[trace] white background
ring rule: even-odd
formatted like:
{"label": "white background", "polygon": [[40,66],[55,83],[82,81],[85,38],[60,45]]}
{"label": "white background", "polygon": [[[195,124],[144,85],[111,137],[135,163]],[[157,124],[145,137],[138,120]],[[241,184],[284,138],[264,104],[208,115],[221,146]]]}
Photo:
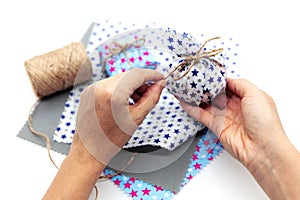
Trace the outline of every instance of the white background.
{"label": "white background", "polygon": [[[154,20],[160,24],[191,32],[195,35],[199,33],[209,33],[213,35],[229,34],[240,43],[240,56],[242,56],[243,76],[253,82],[272,96],[276,102],[281,119],[287,135],[295,146],[300,150],[300,140],[298,123],[300,108],[298,104],[299,90],[299,62],[300,32],[299,25],[300,13],[296,1],[237,1],[229,0],[214,1],[210,0],[202,1],[165,1],[161,0],[141,1],[117,1],[113,0],[101,1],[61,1],[57,0],[45,1],[36,1],[32,0],[22,1],[11,0],[0,2],[0,32],[1,96],[0,100],[1,122],[1,143],[0,148],[1,186],[0,199],[41,199],[56,173],[56,169],[51,165],[45,149],[16,137],[26,120],[29,108],[36,99],[24,67],[24,61],[35,56],[64,46],[80,39],[91,22],[107,19],[132,20],[133,22]],[[185,187],[174,199],[268,199],[247,171],[236,161],[231,158],[227,153],[223,153]],[[109,181],[98,184],[100,191],[100,199],[130,199],[117,188]],[[52,152],[54,159],[59,163],[63,160],[64,156]]]}

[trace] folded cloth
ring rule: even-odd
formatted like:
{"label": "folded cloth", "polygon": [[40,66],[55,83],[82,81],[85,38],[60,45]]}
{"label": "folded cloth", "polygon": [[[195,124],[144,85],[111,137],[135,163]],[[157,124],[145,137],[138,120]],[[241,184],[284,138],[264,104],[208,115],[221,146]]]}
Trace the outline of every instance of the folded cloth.
{"label": "folded cloth", "polygon": [[169,92],[181,99],[189,103],[194,104],[199,106],[203,103],[208,103],[222,91],[224,91],[226,84],[226,71],[222,64],[213,57],[221,52],[222,48],[211,50],[207,50],[205,47],[206,42],[201,46],[199,46],[192,37],[185,33],[184,34],[180,34],[175,31],[168,30],[164,36],[164,41],[173,55],[174,58],[178,60],[178,65],[175,67],[171,65],[170,68],[171,69],[166,86]]}
{"label": "folded cloth", "polygon": [[103,67],[105,67],[107,75],[112,76],[129,70],[135,68],[141,68],[156,69],[156,67],[159,63],[155,59],[155,58],[152,54],[147,48],[143,46],[145,42],[145,38],[138,38],[135,36],[129,35],[125,41],[114,41],[109,44],[103,44],[98,46],[97,49],[99,53],[100,59]]}

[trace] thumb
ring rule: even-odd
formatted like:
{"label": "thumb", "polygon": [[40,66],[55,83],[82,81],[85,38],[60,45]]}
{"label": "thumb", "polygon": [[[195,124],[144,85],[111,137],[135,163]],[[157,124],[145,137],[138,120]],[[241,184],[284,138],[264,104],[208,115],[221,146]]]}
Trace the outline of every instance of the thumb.
{"label": "thumb", "polygon": [[132,106],[132,114],[134,118],[138,124],[142,123],[142,122],[146,116],[154,107],[158,102],[161,94],[162,90],[166,84],[166,80],[164,79],[163,79],[159,81],[150,86],[140,99],[139,99],[137,103]]}

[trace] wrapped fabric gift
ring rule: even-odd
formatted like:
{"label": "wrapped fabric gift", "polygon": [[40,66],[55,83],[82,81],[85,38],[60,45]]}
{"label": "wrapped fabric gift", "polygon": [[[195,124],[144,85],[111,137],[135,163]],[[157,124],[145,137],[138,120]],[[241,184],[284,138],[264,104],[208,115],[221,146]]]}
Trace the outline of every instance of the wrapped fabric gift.
{"label": "wrapped fabric gift", "polygon": [[166,87],[168,91],[186,102],[200,106],[204,104],[209,104],[213,98],[214,98],[226,88],[226,71],[222,64],[213,57],[222,52],[223,48],[208,50],[205,47],[206,43],[210,41],[218,38],[218,37],[210,39],[203,43],[200,47],[195,43],[191,37],[186,34],[178,34],[174,31],[167,31],[167,39],[164,39],[169,42],[168,48],[172,51],[174,55],[173,57],[177,57],[178,65],[174,67],[171,65]]}

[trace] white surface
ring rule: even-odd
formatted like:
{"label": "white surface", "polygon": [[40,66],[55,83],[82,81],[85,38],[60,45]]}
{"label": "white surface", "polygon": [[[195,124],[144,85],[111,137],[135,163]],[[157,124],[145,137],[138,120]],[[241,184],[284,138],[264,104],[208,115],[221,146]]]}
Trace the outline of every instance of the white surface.
{"label": "white surface", "polygon": [[[1,30],[0,34],[1,64],[1,129],[1,183],[2,187],[0,195],[0,199],[41,199],[56,173],[56,169],[51,165],[45,149],[16,137],[27,118],[28,111],[31,105],[36,99],[24,67],[24,61],[34,56],[62,47],[71,42],[79,40],[91,22],[101,19],[107,19],[116,18],[122,20],[152,20],[161,24],[165,24],[180,30],[186,30],[193,33],[206,32],[214,35],[229,34],[241,44],[240,53],[243,58],[244,76],[259,86],[272,96],[277,104],[280,115],[287,134],[294,145],[300,150],[300,141],[298,125],[298,114],[300,110],[296,96],[299,90],[299,60],[300,32],[298,27],[300,16],[297,1],[222,1],[161,1],[155,0],[149,1],[95,1],[96,3],[87,0],[80,4],[73,1],[35,1],[31,0],[23,1],[0,1],[0,22]],[[174,199],[263,199],[267,198],[246,170],[226,153],[223,153],[183,189]],[[129,199],[109,181],[98,185],[100,189],[100,199]],[[59,164],[64,157],[53,152],[54,158]]]}

